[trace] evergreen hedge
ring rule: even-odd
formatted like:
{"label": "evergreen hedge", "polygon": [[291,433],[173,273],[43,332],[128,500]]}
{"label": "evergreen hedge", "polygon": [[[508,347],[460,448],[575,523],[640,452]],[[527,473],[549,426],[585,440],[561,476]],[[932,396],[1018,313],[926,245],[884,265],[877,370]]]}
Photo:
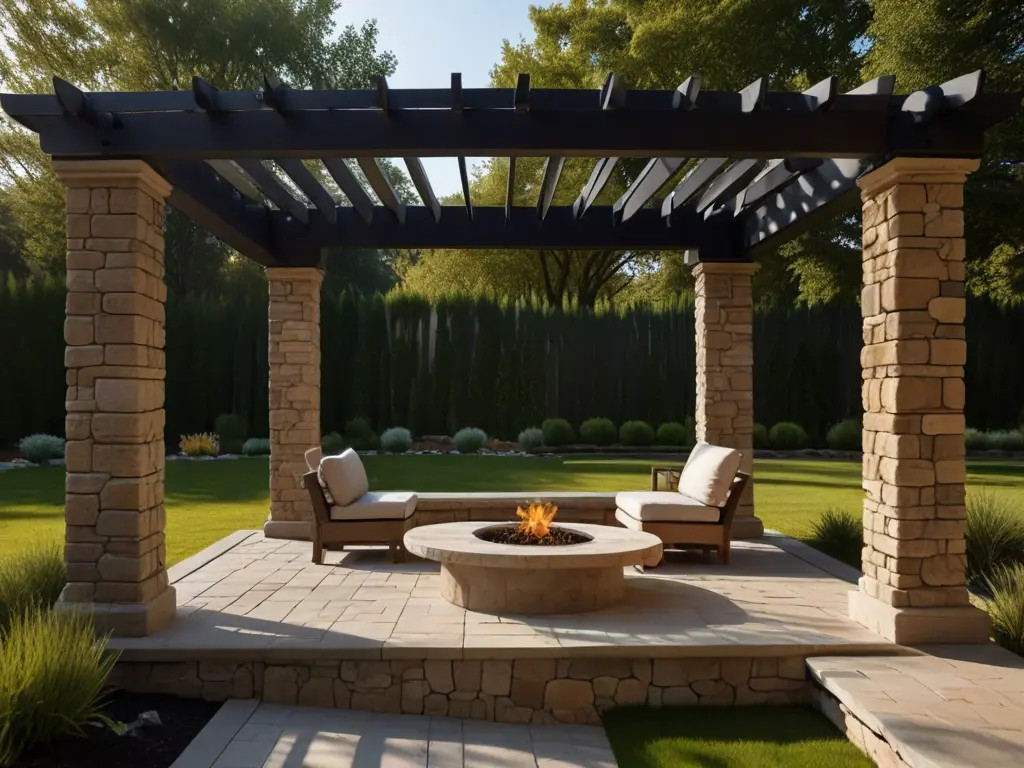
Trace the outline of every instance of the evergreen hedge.
{"label": "evergreen hedge", "polygon": [[[591,312],[477,298],[449,298],[434,304],[407,294],[357,296],[345,293],[322,300],[322,430],[344,432],[347,421],[363,416],[375,430],[403,423],[415,434],[450,434],[470,423],[501,439],[514,439],[520,430],[556,413],[577,425],[597,412],[618,423],[635,418],[655,424],[692,418],[695,398],[694,308],[684,301],[671,308]],[[256,437],[268,435],[266,292],[255,290],[230,297],[170,299],[167,306],[166,436],[174,446],[182,433],[211,431],[219,413],[238,413]],[[860,410],[861,317],[857,307],[832,306],[764,311],[755,313],[755,417],[760,424],[795,421],[807,429],[810,445],[824,445],[829,426]],[[14,445],[23,436],[37,432],[63,434],[65,383],[63,364],[64,285],[55,283],[9,284],[0,285],[0,445]],[[1024,307],[1004,308],[973,298],[968,304],[968,367],[967,424],[987,430],[1017,426],[1024,384]]]}

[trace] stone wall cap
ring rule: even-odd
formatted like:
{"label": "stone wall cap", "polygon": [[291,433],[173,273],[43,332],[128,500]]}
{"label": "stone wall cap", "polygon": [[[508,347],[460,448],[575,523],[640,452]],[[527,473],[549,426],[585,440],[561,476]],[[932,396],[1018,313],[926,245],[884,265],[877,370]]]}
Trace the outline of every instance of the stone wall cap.
{"label": "stone wall cap", "polygon": [[144,161],[136,159],[105,159],[103,160],[53,160],[52,166],[56,174],[67,187],[114,188],[138,188],[155,198],[163,200],[169,196],[173,187],[149,165]]}
{"label": "stone wall cap", "polygon": [[[974,158],[899,157],[895,157],[879,167],[863,175],[857,182],[862,191],[869,195],[901,181],[912,183],[928,183],[924,180],[913,180],[900,178],[906,176],[927,175],[960,177],[960,183],[966,180],[967,175],[978,169],[981,160]],[[937,183],[957,183],[952,181],[936,182]]]}
{"label": "stone wall cap", "polygon": [[759,263],[752,261],[709,261],[705,262],[699,262],[693,267],[692,274],[696,277],[702,273],[713,274],[730,274],[751,275],[758,269]]}

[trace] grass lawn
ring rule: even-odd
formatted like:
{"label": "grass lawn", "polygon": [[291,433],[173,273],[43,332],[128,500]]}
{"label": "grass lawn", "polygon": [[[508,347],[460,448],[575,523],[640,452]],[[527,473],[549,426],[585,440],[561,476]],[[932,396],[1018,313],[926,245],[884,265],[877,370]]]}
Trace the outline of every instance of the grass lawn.
{"label": "grass lawn", "polygon": [[[536,458],[432,455],[428,456],[365,456],[371,488],[431,491],[464,491],[499,490],[540,492],[560,490],[609,491],[644,488],[649,481],[650,460],[607,458]],[[268,510],[268,472],[266,459],[241,459],[236,461],[168,462],[166,495],[168,560],[171,565],[237,529],[261,527]],[[859,462],[795,460],[760,460],[755,463],[755,500],[757,512],[766,525],[798,538],[806,537],[815,518],[829,505],[859,513],[862,496]],[[0,472],[0,558],[37,537],[60,537],[63,524],[64,471],[60,466]],[[968,486],[988,486],[994,495],[1006,495],[1024,515],[1024,462],[978,461],[968,463]]]}
{"label": "grass lawn", "polygon": [[620,768],[789,768],[870,768],[875,764],[839,733],[821,713],[805,707],[753,706],[728,708],[696,707],[651,709],[644,707],[615,709],[604,714],[604,724]]}

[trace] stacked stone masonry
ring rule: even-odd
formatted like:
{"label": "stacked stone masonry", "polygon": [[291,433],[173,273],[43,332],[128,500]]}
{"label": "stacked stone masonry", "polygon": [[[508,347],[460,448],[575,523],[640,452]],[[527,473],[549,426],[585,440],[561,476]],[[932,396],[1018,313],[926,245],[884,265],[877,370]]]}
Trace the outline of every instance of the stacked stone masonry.
{"label": "stacked stone masonry", "polygon": [[309,447],[320,445],[320,383],[321,379],[320,312],[320,297],[323,274],[319,268],[268,268],[269,294],[269,420],[271,448],[270,465],[270,517],[264,529],[269,537],[309,539],[313,513],[308,494],[301,486],[301,476],[306,470],[304,453]]}
{"label": "stacked stone masonry", "polygon": [[977,167],[977,161],[898,158],[861,180],[863,199],[863,330],[862,369],[863,431],[864,541],[861,592],[895,609],[967,607],[965,527],[964,365],[966,361],[963,184],[967,174]]}
{"label": "stacked stone masonry", "polygon": [[220,701],[230,698],[256,698],[275,703],[364,710],[383,713],[435,715],[513,723],[567,723],[600,724],[600,712],[619,705],[648,704],[652,706],[786,704],[805,702],[809,693],[803,656],[772,658],[695,658],[637,659],[603,658],[484,660],[364,660],[282,663],[212,661],[151,663],[122,661],[115,669],[113,684],[135,691],[162,693]]}
{"label": "stacked stone masonry", "polygon": [[164,389],[165,367],[164,200],[170,190],[162,178],[141,161],[55,162],[55,170],[67,186],[67,286],[65,334],[66,398],[66,531],[65,556],[68,580],[59,605],[92,614],[99,630],[122,635],[145,635],[174,615],[174,594],[165,571],[164,452]]}
{"label": "stacked stone masonry", "polygon": [[[753,474],[753,319],[752,276],[758,265],[751,263],[706,262],[695,265],[696,391],[696,438],[710,443],[736,448],[742,452],[742,471]],[[757,537],[763,535],[763,524],[755,515],[752,481],[744,491],[733,525],[733,536],[739,538]]]}

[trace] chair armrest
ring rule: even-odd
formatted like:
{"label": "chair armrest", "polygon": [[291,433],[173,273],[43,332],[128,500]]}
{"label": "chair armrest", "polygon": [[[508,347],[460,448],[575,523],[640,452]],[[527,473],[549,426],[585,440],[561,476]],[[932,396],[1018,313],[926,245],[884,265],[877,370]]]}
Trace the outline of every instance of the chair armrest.
{"label": "chair armrest", "polygon": [[720,517],[721,524],[729,531],[741,498],[751,476],[747,473],[740,471],[736,475],[730,486],[730,491],[725,505],[722,509],[722,513]]}
{"label": "chair armrest", "polygon": [[682,471],[682,467],[660,466],[652,466],[651,473],[650,490],[655,491],[662,490],[659,486],[663,485],[665,490],[675,490],[678,485],[679,478]]}
{"label": "chair armrest", "polygon": [[314,515],[314,522],[317,524],[323,524],[330,521],[329,513],[325,496],[319,482],[316,470],[303,474],[302,481],[309,495],[313,509]]}

